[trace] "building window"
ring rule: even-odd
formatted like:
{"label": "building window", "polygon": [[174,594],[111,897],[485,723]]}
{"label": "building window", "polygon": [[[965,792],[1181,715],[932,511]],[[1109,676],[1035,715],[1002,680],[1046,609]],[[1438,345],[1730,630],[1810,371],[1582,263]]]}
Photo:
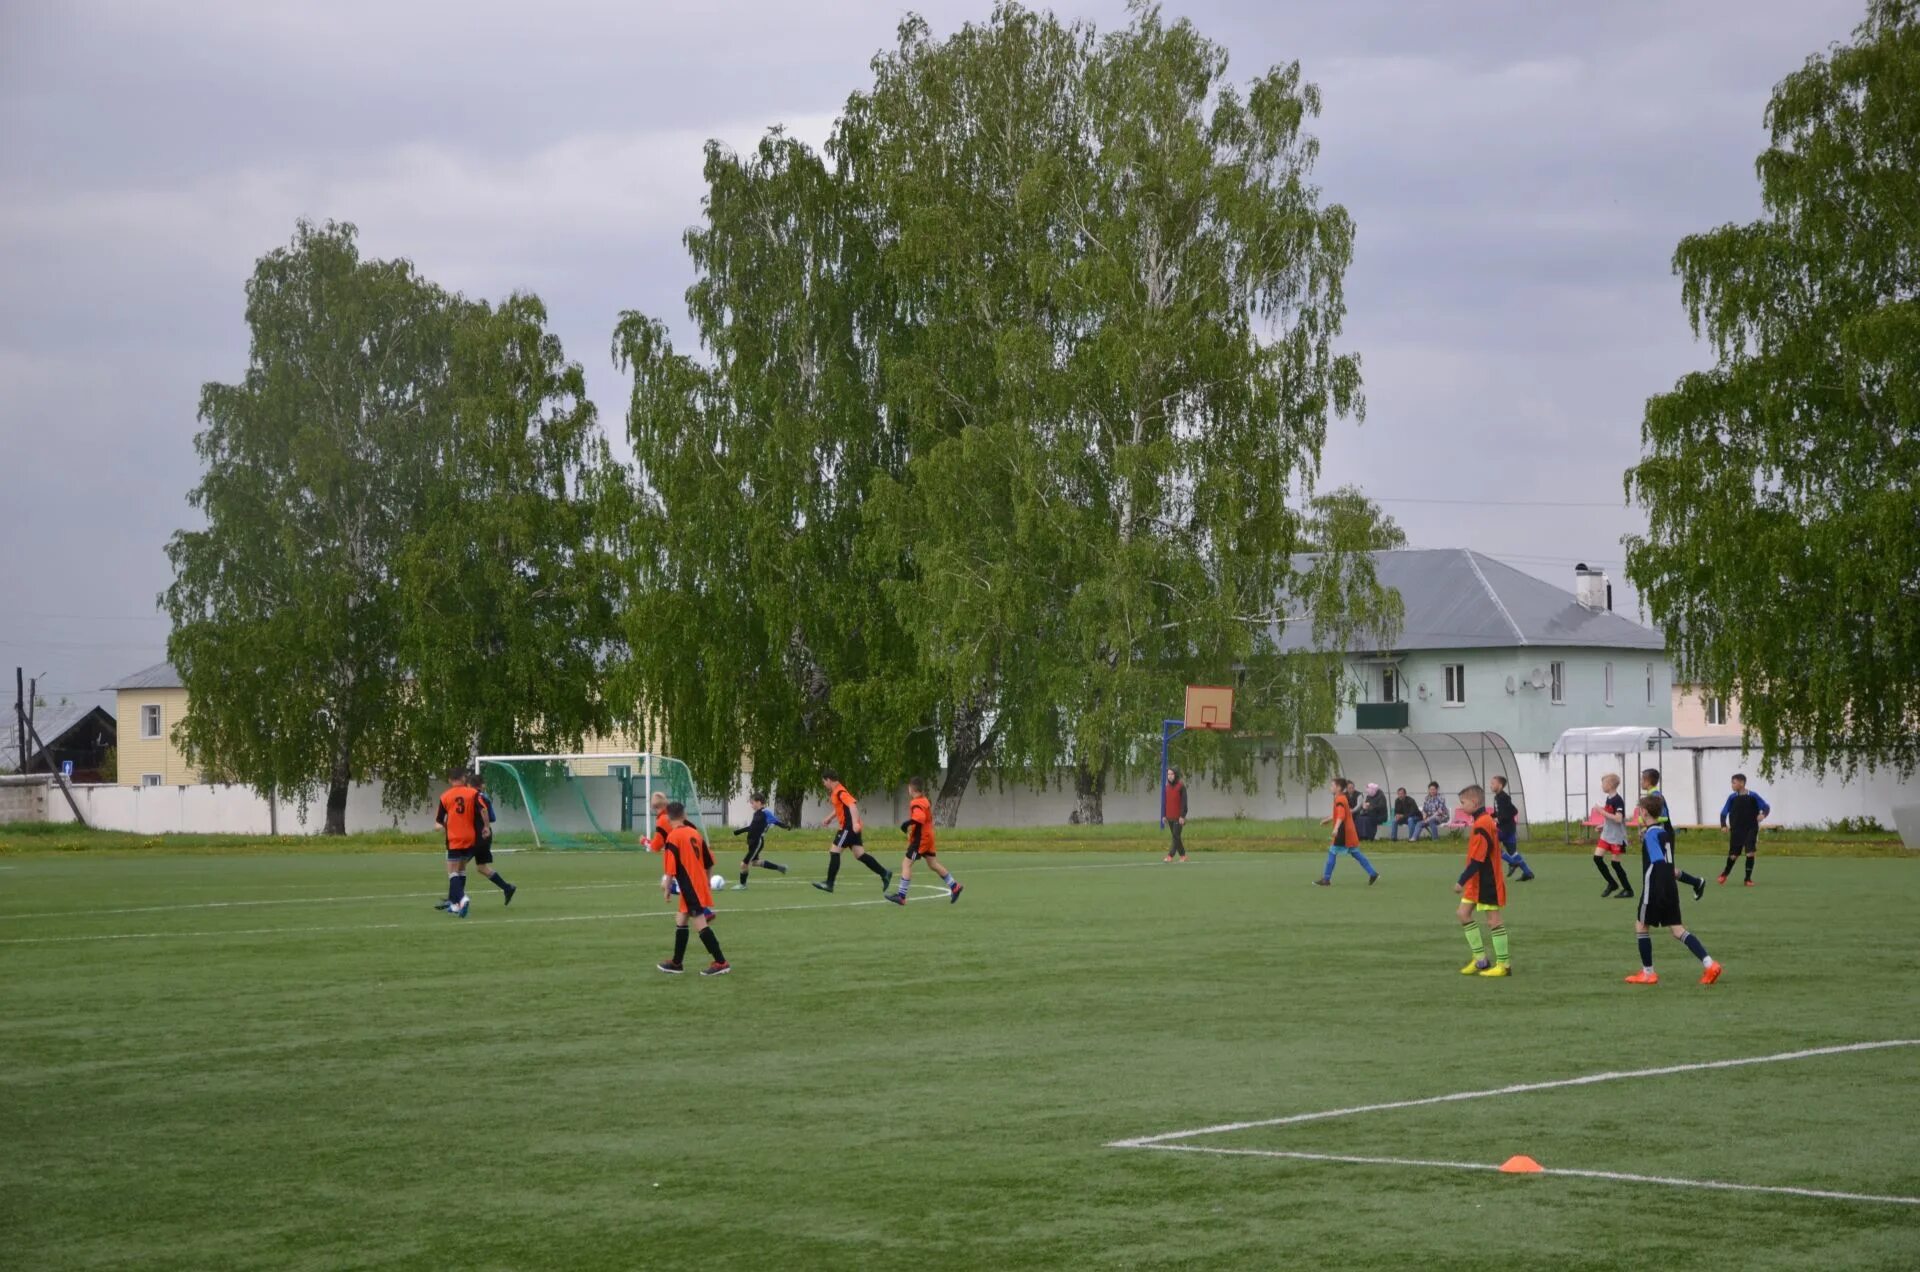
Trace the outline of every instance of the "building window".
{"label": "building window", "polygon": [[162,707],[158,704],[145,704],[140,709],[140,737],[144,740],[158,740],[162,734]]}
{"label": "building window", "polygon": [[164,778],[162,774],[152,773],[142,774],[141,783],[142,787],[161,787],[164,783]]}
{"label": "building window", "polygon": [[1614,665],[1608,661],[1604,666],[1604,704],[1609,707],[1615,705]]}
{"label": "building window", "polygon": [[1444,686],[1443,703],[1449,706],[1463,705],[1466,701],[1465,690],[1464,664],[1448,664],[1443,667],[1444,677]]}
{"label": "building window", "polygon": [[1653,664],[1649,663],[1645,665],[1645,677],[1646,703],[1651,706],[1654,701],[1654,688],[1655,680]]}
{"label": "building window", "polygon": [[1717,726],[1724,726],[1727,721],[1726,701],[1718,697],[1707,697],[1704,702],[1706,724]]}
{"label": "building window", "polygon": [[1402,700],[1400,679],[1396,670],[1388,667],[1382,671],[1382,702],[1387,703],[1396,703]]}
{"label": "building window", "polygon": [[1565,669],[1563,661],[1552,661],[1549,668],[1550,701],[1557,705],[1563,705],[1565,701]]}

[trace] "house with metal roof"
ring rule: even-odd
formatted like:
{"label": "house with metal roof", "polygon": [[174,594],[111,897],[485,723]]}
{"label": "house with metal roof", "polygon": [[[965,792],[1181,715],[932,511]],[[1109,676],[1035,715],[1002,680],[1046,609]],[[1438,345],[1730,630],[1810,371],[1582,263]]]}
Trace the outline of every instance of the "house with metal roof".
{"label": "house with metal roof", "polygon": [[175,729],[185,719],[189,698],[179,675],[170,662],[162,662],[144,669],[107,688],[116,694],[119,726],[117,779],[120,785],[173,786],[197,784],[202,780],[198,770],[187,761],[175,738]]}
{"label": "house with metal roof", "polygon": [[[116,720],[101,706],[67,702],[36,707],[32,716],[33,734],[26,739],[27,752],[17,766],[22,775],[64,773],[71,781],[84,783],[104,781],[116,742]],[[8,739],[10,751],[14,740]]]}
{"label": "house with metal roof", "polygon": [[[1662,635],[1612,610],[1611,586],[1601,571],[1577,566],[1571,592],[1477,552],[1461,549],[1398,549],[1372,553],[1378,579],[1401,596],[1404,618],[1390,648],[1377,648],[1378,638],[1359,638],[1344,649],[1349,692],[1336,732],[1497,733],[1517,752],[1547,753],[1567,728],[1610,725],[1672,728],[1673,673]],[[1278,636],[1284,649],[1313,648],[1310,618],[1283,624]]]}

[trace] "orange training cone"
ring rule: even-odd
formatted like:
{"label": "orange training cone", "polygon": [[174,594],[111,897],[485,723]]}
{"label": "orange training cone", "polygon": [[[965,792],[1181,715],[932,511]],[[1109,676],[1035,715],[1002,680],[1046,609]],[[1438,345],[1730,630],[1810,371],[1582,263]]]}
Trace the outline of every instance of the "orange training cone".
{"label": "orange training cone", "polygon": [[1517,1155],[1510,1158],[1498,1168],[1502,1173],[1538,1173],[1543,1171],[1543,1167],[1535,1160],[1529,1156],[1523,1155]]}

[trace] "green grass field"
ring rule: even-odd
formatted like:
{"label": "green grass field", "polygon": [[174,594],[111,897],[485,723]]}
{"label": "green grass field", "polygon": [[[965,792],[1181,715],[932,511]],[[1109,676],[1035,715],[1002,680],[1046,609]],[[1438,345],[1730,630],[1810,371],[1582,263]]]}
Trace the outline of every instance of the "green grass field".
{"label": "green grass field", "polygon": [[[630,854],[513,854],[500,865],[523,889],[511,910],[484,884],[466,921],[433,912],[441,868],[436,853],[5,853],[0,868],[0,1264],[10,1268],[1316,1268],[1911,1268],[1920,1264],[1920,1205],[1410,1165],[1354,1164],[1246,1154],[1287,1152],[1491,1165],[1521,1153],[1556,1168],[1920,1199],[1920,1047],[1890,1048],[1383,1110],[1177,1141],[1229,1153],[1114,1148],[1115,1140],[1610,1072],[1920,1037],[1919,863],[1883,857],[1762,858],[1758,888],[1716,887],[1687,916],[1728,973],[1710,989],[1678,943],[1660,938],[1658,988],[1623,986],[1635,963],[1628,904],[1604,901],[1585,856],[1534,850],[1539,880],[1513,891],[1514,979],[1465,978],[1450,889],[1455,855],[1378,852],[1379,887],[1344,863],[1331,890],[1313,889],[1318,853],[1200,853],[1185,867],[1144,855],[954,836],[947,855],[969,888],[956,907],[931,891],[901,911],[851,862],[834,897],[808,889],[825,856],[811,834],[769,849],[796,872],[725,896],[718,927],[737,972],[712,980],[655,973],[670,936],[652,859]],[[1693,868],[1719,867],[1704,834],[1680,845]]]}

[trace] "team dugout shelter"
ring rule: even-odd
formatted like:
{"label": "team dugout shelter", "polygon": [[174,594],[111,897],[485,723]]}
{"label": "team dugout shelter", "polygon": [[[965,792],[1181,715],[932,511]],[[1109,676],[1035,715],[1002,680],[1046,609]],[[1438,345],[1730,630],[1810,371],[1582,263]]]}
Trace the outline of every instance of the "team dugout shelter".
{"label": "team dugout shelter", "polygon": [[1424,800],[1429,782],[1437,782],[1454,815],[1452,826],[1466,825],[1458,810],[1457,791],[1473,783],[1486,789],[1491,804],[1490,778],[1497,775],[1507,778],[1507,790],[1519,810],[1517,833],[1520,839],[1530,838],[1527,800],[1514,751],[1500,734],[1491,732],[1368,732],[1308,734],[1308,745],[1317,748],[1332,773],[1347,777],[1363,790],[1369,782],[1377,783],[1391,800],[1396,789],[1403,786],[1416,801]]}

